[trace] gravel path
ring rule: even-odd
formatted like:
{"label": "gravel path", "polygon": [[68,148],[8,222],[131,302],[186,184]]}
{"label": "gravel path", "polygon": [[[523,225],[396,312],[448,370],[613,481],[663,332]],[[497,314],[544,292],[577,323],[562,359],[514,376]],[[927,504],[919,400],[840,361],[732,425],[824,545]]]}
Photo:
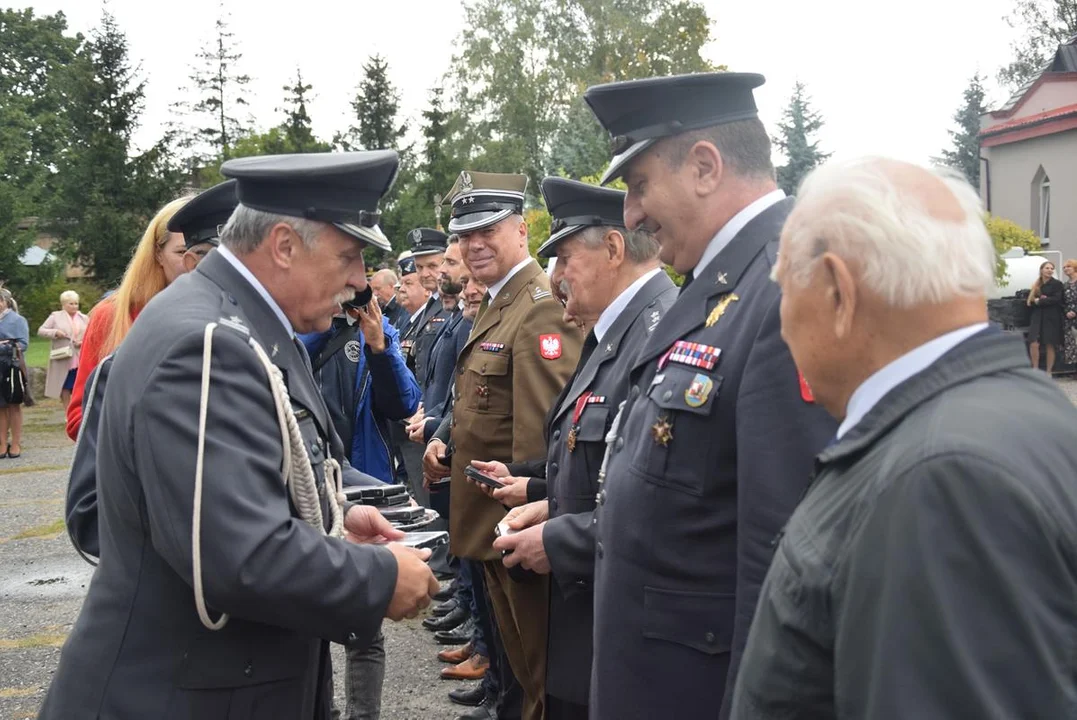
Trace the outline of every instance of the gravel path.
{"label": "gravel path", "polygon": [[[60,648],[76,617],[93,570],[77,556],[62,527],[63,506],[67,467],[74,447],[63,432],[62,412],[56,402],[45,402],[25,411],[25,440],[22,458],[0,460],[0,720],[22,720],[35,717],[59,658]],[[417,619],[400,623],[386,621],[387,667],[383,701],[382,720],[452,720],[464,709],[449,702],[445,694],[459,684],[439,679],[440,664],[435,656],[439,648]],[[337,669],[338,700],[344,685],[338,669],[343,667],[343,649],[334,645],[334,665]]]}

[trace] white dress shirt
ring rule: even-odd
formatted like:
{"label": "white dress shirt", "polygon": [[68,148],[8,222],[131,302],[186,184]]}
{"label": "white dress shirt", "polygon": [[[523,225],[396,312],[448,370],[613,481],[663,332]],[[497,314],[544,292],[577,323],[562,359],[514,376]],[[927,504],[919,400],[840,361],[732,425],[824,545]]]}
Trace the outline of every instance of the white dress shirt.
{"label": "white dress shirt", "polygon": [[952,349],[965,340],[988,327],[988,323],[984,322],[963,327],[940,336],[904,354],[874,373],[857,388],[851,396],[847,404],[846,415],[837,432],[836,438],[840,439],[858,424],[886,394],[899,385],[915,375],[924,371]]}
{"label": "white dress shirt", "polygon": [[533,259],[529,256],[511,269],[503,278],[495,283],[488,286],[488,291],[491,302],[509,282],[513,276],[530,264]]}
{"label": "white dress shirt", "polygon": [[593,330],[597,340],[601,341],[606,333],[635,296],[651,278],[664,270],[656,268],[640,277],[619,294],[601,314],[594,326]]}
{"label": "white dress shirt", "polygon": [[776,189],[751,203],[735,215],[721,228],[708,245],[695,268],[692,272],[694,277],[711,262],[749,222],[766,210],[786,197],[784,192],[780,189]]}
{"label": "white dress shirt", "polygon": [[233,254],[224,244],[217,247],[217,252],[229,262],[248,282],[266,302],[285,328],[289,337],[295,337],[294,329],[288,318],[275,300],[261,283],[238,257]]}

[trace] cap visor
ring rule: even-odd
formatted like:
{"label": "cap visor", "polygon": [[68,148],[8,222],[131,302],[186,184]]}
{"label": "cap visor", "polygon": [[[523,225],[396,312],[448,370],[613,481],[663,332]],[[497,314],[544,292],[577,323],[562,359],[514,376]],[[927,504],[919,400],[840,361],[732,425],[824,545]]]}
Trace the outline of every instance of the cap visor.
{"label": "cap visor", "polygon": [[476,230],[495,224],[508,217],[512,214],[512,210],[500,210],[496,211],[470,213],[459,218],[451,218],[449,224],[449,231],[453,233],[468,232]]}
{"label": "cap visor", "polygon": [[624,174],[628,164],[637,156],[645,150],[652,146],[657,140],[652,138],[643,140],[630,146],[626,151],[613,157],[608,168],[601,178],[600,184],[605,185]]}
{"label": "cap visor", "polygon": [[416,257],[444,253],[447,249],[438,247],[429,248],[413,249],[411,257]]}
{"label": "cap visor", "polygon": [[391,251],[392,247],[389,241],[381,230],[379,226],[376,225],[370,228],[360,226],[348,223],[333,223],[334,226],[343,232],[363,242],[368,245],[384,251]]}
{"label": "cap visor", "polygon": [[584,228],[584,225],[574,225],[563,228],[552,236],[538,248],[536,252],[539,257],[548,258],[553,258],[556,254],[556,244],[561,240],[571,235]]}

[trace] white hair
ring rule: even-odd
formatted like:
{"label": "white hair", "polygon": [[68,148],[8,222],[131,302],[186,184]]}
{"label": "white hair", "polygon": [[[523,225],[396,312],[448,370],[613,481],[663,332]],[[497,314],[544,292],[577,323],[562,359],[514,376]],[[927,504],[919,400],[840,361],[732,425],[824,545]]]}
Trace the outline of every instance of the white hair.
{"label": "white hair", "polygon": [[984,223],[979,195],[959,174],[946,168],[922,168],[940,181],[964,216],[960,222],[933,216],[916,195],[895,180],[894,168],[901,166],[886,158],[870,157],[849,161],[828,163],[809,174],[800,187],[797,211],[785,231],[785,244],[780,262],[793,279],[803,284],[809,281],[814,261],[828,251],[855,262],[862,280],[891,307],[905,308],[925,303],[939,304],[960,296],[984,295],[994,284],[996,262],[994,246]]}
{"label": "white hair", "polygon": [[624,239],[625,255],[627,260],[631,263],[637,265],[649,262],[657,258],[659,251],[659,245],[651,232],[642,228],[631,230],[609,226],[591,226],[579,231],[576,235],[587,249],[594,249],[602,245],[608,232],[613,229],[620,233]]}
{"label": "white hair", "polygon": [[265,237],[275,225],[283,223],[293,228],[307,247],[314,248],[319,235],[326,227],[325,223],[290,216],[264,212],[239,204],[221,231],[220,243],[239,255],[244,255],[257,249]]}
{"label": "white hair", "polygon": [[71,301],[76,303],[79,302],[79,296],[77,292],[72,290],[68,290],[61,293],[60,298],[61,304]]}

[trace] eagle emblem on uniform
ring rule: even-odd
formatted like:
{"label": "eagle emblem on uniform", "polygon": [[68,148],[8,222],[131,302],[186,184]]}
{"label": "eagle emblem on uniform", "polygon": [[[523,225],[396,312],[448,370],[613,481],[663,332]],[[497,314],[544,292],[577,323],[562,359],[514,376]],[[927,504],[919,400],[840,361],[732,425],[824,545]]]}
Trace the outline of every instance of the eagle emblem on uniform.
{"label": "eagle emblem on uniform", "polygon": [[540,344],[540,354],[542,358],[552,360],[560,358],[562,353],[562,346],[560,334],[548,334],[540,336],[539,340]]}
{"label": "eagle emblem on uniform", "polygon": [[465,171],[462,172],[460,177],[461,187],[461,192],[470,192],[473,188],[473,183],[472,178],[469,172]]}

